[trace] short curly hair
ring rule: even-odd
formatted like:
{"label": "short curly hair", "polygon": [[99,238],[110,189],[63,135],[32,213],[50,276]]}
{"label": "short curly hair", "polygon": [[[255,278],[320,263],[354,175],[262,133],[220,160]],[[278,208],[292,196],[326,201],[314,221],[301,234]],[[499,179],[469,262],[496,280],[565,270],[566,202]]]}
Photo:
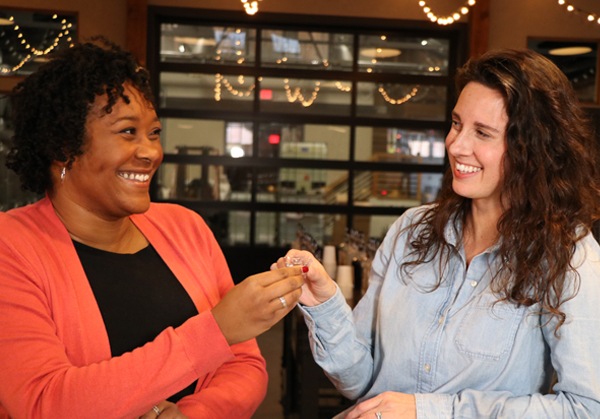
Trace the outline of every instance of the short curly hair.
{"label": "short curly hair", "polygon": [[60,161],[70,166],[75,157],[82,154],[86,120],[97,95],[108,95],[108,103],[104,110],[109,114],[119,97],[129,104],[129,99],[124,93],[123,83],[130,82],[154,107],[154,99],[150,88],[148,72],[138,64],[133,55],[102,37],[92,37],[88,42],[50,54],[50,60],[14,88],[11,95],[14,129],[13,143],[6,162],[7,167],[16,172],[20,179],[22,189],[40,193],[51,190],[53,186],[50,171],[52,161]]}

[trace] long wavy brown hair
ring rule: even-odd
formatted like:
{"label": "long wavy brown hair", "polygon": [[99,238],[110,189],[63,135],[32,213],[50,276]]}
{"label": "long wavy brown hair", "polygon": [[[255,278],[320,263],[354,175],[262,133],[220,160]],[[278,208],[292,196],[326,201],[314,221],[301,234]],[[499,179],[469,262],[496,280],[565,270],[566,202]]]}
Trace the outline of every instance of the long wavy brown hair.
{"label": "long wavy brown hair", "polygon": [[[578,241],[588,234],[594,221],[600,218],[600,184],[597,167],[597,147],[587,119],[567,78],[552,62],[537,53],[526,50],[501,50],[488,53],[465,64],[456,75],[457,92],[461,92],[468,83],[475,82],[500,92],[504,97],[508,120],[506,131],[507,150],[503,158],[504,174],[501,202],[507,203],[498,222],[500,266],[492,280],[492,289],[499,294],[499,300],[527,306],[539,303],[542,312],[557,320],[555,335],[567,318],[560,305],[577,294],[581,280],[575,272],[573,293],[566,293],[565,279],[568,272],[574,270],[571,261]],[[453,249],[445,239],[444,230],[449,222],[457,232],[459,221],[463,226],[471,209],[471,200],[458,195],[452,190],[452,168],[445,173],[440,198],[409,228],[409,261],[402,263],[401,270],[410,276],[411,267],[432,261],[440,252],[440,278],[436,288],[444,281],[443,273]]]}

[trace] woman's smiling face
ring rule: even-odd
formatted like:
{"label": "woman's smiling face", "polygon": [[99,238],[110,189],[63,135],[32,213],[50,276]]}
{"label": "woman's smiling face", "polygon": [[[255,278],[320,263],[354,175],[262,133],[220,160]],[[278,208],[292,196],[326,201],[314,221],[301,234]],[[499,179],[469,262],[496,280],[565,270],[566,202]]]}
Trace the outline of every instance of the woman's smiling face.
{"label": "woman's smiling face", "polygon": [[500,92],[475,82],[470,82],[464,88],[452,113],[452,127],[446,138],[446,145],[453,175],[453,189],[458,195],[478,201],[500,205],[500,199],[503,177],[503,158],[506,151],[506,130],[508,119],[504,99]]}
{"label": "woman's smiling face", "polygon": [[124,83],[125,94],[130,100],[129,105],[121,98],[113,105],[111,114],[103,111],[108,101],[107,95],[97,96],[89,111],[85,126],[86,130],[82,154],[76,158],[61,188],[70,199],[86,210],[106,220],[112,220],[147,211],[150,205],[149,186],[152,178],[163,158],[163,153],[160,138],[161,124],[152,106],[137,89],[128,83]]}

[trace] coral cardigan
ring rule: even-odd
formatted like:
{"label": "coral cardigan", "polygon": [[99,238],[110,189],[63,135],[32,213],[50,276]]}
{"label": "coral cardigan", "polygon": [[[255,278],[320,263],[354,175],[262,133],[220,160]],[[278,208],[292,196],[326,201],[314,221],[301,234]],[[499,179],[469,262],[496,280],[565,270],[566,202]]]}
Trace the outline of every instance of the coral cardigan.
{"label": "coral cardigan", "polygon": [[230,419],[249,418],[265,396],[267,378],[264,361],[254,340],[229,347],[210,310],[233,285],[225,259],[210,230],[198,215],[182,207],[168,204],[152,204],[147,213],[131,216],[132,220],[157,251],[190,295],[200,314],[191,318],[179,327],[165,329],[154,341],[121,356],[112,358],[108,338],[100,312],[69,235],[55,213],[48,197],[34,204],[0,214],[0,419],[76,418],[129,419],[140,417],[155,405],[198,379],[196,393],[180,400],[177,406],[190,419]]}

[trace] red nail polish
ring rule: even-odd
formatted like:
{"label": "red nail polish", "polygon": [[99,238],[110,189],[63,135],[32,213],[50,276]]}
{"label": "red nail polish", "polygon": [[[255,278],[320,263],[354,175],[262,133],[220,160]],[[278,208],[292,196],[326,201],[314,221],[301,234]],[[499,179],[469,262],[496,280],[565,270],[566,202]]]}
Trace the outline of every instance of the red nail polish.
{"label": "red nail polish", "polygon": [[308,272],[309,268],[305,266],[302,267],[302,272],[304,273]]}

